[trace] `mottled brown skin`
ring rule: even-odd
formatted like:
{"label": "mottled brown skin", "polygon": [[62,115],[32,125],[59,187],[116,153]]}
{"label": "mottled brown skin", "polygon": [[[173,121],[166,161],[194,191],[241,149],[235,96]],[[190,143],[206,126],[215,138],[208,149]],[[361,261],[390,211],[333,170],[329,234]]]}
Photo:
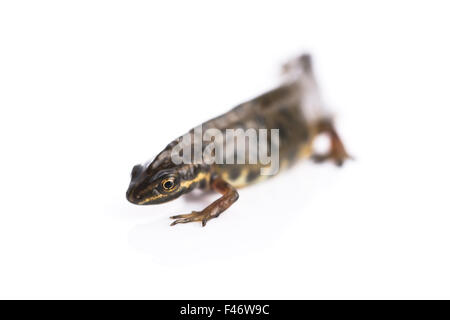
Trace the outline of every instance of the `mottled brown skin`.
{"label": "mottled brown skin", "polygon": [[[300,159],[309,157],[319,163],[330,159],[340,166],[349,157],[335,129],[331,119],[325,116],[311,120],[307,118],[302,108],[305,87],[300,86],[298,81],[290,81],[277,88],[238,106],[226,113],[202,124],[202,129],[216,128],[223,132],[227,129],[279,129],[279,147],[280,169],[284,169],[295,163]],[[171,225],[196,221],[201,222],[203,226],[212,218],[216,218],[239,198],[236,188],[260,181],[270,176],[261,176],[260,171],[262,165],[256,164],[249,165],[231,164],[187,164],[175,165],[171,159],[171,150],[181,141],[180,137],[171,143],[148,165],[136,165],[132,170],[130,186],[127,192],[127,199],[132,203],[142,205],[163,203],[177,198],[197,188],[204,190],[213,190],[221,194],[220,198],[201,211],[171,217],[174,221]],[[330,139],[330,150],[325,154],[314,154],[312,146],[315,137],[320,134],[327,134]],[[312,77],[312,70],[309,56],[303,55],[296,61],[306,77]],[[189,133],[193,136],[193,128]]]}

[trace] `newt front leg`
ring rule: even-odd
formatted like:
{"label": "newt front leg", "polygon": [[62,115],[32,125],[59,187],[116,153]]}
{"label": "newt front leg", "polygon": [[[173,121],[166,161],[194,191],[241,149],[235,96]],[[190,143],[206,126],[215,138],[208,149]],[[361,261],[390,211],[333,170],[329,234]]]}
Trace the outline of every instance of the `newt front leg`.
{"label": "newt front leg", "polygon": [[236,189],[224,180],[219,177],[214,177],[211,182],[211,188],[216,191],[222,194],[222,197],[216,200],[200,212],[194,211],[189,214],[183,214],[170,217],[177,220],[171,223],[171,226],[175,225],[179,223],[185,223],[197,221],[201,222],[204,227],[209,219],[216,218],[224,211],[232,205],[239,197],[239,195]]}

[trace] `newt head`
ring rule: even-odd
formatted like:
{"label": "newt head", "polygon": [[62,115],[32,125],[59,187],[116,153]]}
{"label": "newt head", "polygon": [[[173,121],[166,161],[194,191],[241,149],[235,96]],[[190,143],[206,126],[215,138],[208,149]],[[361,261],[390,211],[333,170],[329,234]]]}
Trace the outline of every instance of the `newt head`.
{"label": "newt head", "polygon": [[161,170],[152,170],[151,163],[149,166],[143,165],[137,165],[133,167],[131,174],[131,181],[128,189],[126,193],[126,197],[131,203],[140,205],[157,204],[166,202],[174,199],[185,193],[180,183],[181,181],[177,167],[167,168],[161,168]]}
{"label": "newt head", "polygon": [[182,185],[183,178],[180,171],[181,167],[175,165],[168,159],[163,159],[166,161],[162,161],[157,157],[152,163],[144,165],[135,165],[131,173],[131,181],[127,191],[127,199],[132,203],[142,205],[163,203],[177,198],[187,191]]}
{"label": "newt head", "polygon": [[167,202],[175,199],[199,186],[204,185],[209,176],[201,165],[189,164],[174,164],[169,156],[170,153],[165,149],[150,163],[143,165],[137,165],[133,167],[131,174],[131,181],[128,189],[126,193],[127,198],[131,203],[141,205],[158,204]]}

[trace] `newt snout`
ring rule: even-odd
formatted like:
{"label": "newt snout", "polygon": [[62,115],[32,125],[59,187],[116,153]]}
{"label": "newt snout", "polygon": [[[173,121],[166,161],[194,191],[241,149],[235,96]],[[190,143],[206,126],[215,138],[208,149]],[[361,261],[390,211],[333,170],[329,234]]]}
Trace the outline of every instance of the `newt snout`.
{"label": "newt snout", "polygon": [[135,195],[133,191],[134,187],[135,186],[130,185],[126,193],[126,197],[128,201],[134,204],[138,204],[140,201],[140,197],[139,195]]}

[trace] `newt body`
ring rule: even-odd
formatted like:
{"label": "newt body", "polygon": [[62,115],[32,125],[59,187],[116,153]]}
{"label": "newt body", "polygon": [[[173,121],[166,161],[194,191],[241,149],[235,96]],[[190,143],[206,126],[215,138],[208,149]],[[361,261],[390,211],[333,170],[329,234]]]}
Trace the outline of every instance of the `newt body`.
{"label": "newt body", "polygon": [[[284,169],[304,158],[311,158],[317,162],[331,160],[340,166],[349,157],[334,127],[332,119],[323,110],[312,70],[311,60],[308,55],[303,55],[284,66],[288,78],[282,85],[260,96],[239,105],[228,112],[201,125],[202,130],[213,129],[226,135],[228,129],[256,129],[278,129],[277,147],[279,158],[280,169]],[[176,220],[172,224],[200,221],[204,227],[208,220],[217,217],[240,197],[236,189],[262,180],[271,176],[261,174],[261,169],[268,166],[262,163],[228,164],[226,158],[230,155],[223,155],[223,161],[175,164],[172,157],[174,150],[182,141],[183,137],[179,137],[168,145],[151,163],[135,166],[132,171],[130,185],[127,192],[127,199],[132,203],[142,205],[163,203],[172,200],[197,188],[205,190],[211,189],[223,195],[202,211],[170,217]],[[315,154],[312,147],[313,140],[320,134],[326,134],[330,139],[330,150],[325,154]],[[188,134],[192,138],[196,132],[193,128]],[[268,138],[269,150],[273,141]],[[205,148],[202,143],[200,148],[203,153]]]}

